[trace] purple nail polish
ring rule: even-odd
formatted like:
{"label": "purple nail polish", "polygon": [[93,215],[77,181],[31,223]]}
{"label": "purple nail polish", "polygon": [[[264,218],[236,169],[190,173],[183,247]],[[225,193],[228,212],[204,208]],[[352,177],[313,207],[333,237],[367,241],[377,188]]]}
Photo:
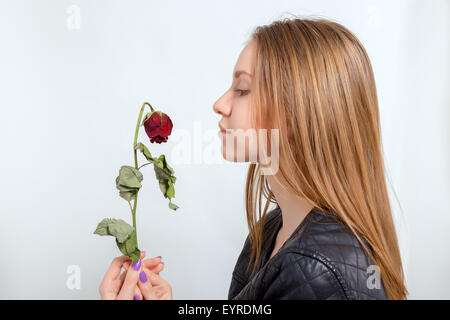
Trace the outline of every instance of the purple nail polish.
{"label": "purple nail polish", "polygon": [[145,272],[144,271],[143,269],[140,273],[139,277],[141,282],[144,283],[147,281],[147,277]]}
{"label": "purple nail polish", "polygon": [[139,295],[135,295],[134,298],[136,300],[141,300],[140,296]]}
{"label": "purple nail polish", "polygon": [[140,260],[136,263],[137,262],[133,262],[132,267],[133,269],[137,271],[138,270],[140,269],[141,263],[141,259],[138,259]]}

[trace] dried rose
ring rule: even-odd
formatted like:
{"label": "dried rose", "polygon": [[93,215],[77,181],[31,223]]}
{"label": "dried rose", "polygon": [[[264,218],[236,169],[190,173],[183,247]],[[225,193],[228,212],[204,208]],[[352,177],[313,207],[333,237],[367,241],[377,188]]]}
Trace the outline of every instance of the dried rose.
{"label": "dried rose", "polygon": [[158,143],[167,142],[168,138],[171,133],[173,126],[172,122],[168,115],[160,111],[153,111],[148,113],[147,113],[143,121],[144,128],[147,135],[150,139],[151,144],[155,142]]}
{"label": "dried rose", "polygon": [[[140,170],[143,166],[150,164],[154,164],[154,171],[159,184],[160,189],[165,198],[169,198],[169,208],[175,211],[180,207],[170,201],[175,197],[175,191],[174,186],[176,179],[173,168],[169,166],[163,154],[158,157],[153,157],[148,148],[141,142],[137,143],[138,135],[140,126],[144,126],[147,134],[151,142],[167,142],[168,137],[171,133],[173,125],[171,119],[165,114],[160,111],[155,111],[149,102],[145,102],[142,106],[139,115],[136,127],[133,145],[134,153],[134,167],[126,165],[122,166],[119,171],[119,175],[116,179],[116,188],[120,191],[119,195],[129,203],[133,221],[132,226],[123,220],[119,219],[105,218],[98,224],[94,234],[114,236],[119,249],[123,254],[129,256],[136,263],[140,258],[141,252],[138,246],[136,228],[136,218],[137,196],[139,191],[142,186],[143,176]],[[138,167],[137,150],[141,151],[148,162]],[[141,124],[143,112],[146,105],[150,107],[151,111],[145,117]],[[133,199],[133,207],[130,205]]]}

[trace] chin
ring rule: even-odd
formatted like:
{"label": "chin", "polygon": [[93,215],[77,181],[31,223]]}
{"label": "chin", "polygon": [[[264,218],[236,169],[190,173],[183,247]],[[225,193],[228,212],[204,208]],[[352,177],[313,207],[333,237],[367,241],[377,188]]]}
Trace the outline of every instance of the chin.
{"label": "chin", "polygon": [[250,162],[250,159],[249,154],[246,149],[245,155],[243,158],[241,154],[241,159],[237,159],[237,157],[236,150],[227,155],[227,151],[224,145],[222,143],[222,149],[221,147],[222,153],[222,155],[223,159],[232,162],[239,163],[243,163]]}

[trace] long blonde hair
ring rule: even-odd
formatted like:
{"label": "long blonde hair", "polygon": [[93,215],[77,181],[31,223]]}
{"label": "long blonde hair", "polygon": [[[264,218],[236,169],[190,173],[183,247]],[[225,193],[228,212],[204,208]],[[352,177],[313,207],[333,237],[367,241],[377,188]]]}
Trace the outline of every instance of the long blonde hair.
{"label": "long blonde hair", "polygon": [[[253,68],[254,78],[252,85],[251,117],[254,128],[279,128],[279,173],[283,181],[276,179],[290,193],[305,199],[315,207],[332,210],[351,230],[374,263],[379,267],[387,295],[391,299],[405,299],[408,292],[405,285],[402,263],[386,185],[382,149],[377,93],[372,67],[366,51],[354,34],[340,24],[326,19],[297,18],[283,19],[255,28],[250,39],[256,41],[256,54]],[[266,213],[270,203],[277,202],[258,163],[251,163],[248,170],[245,194],[246,212],[252,248],[247,271],[253,262],[254,271],[261,252],[262,233]],[[370,246],[371,251],[364,245],[357,233],[361,234]],[[267,199],[261,215],[261,193]],[[259,205],[258,220],[256,214],[257,201]],[[270,136],[266,138],[270,149],[271,141]]]}

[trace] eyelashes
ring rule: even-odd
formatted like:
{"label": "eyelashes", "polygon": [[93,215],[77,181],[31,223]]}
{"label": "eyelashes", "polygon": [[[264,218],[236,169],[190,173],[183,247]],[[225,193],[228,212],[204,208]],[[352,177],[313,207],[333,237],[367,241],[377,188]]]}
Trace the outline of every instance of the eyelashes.
{"label": "eyelashes", "polygon": [[239,94],[239,96],[243,96],[247,95],[250,91],[251,90],[245,90],[237,89],[233,91],[240,93]]}

